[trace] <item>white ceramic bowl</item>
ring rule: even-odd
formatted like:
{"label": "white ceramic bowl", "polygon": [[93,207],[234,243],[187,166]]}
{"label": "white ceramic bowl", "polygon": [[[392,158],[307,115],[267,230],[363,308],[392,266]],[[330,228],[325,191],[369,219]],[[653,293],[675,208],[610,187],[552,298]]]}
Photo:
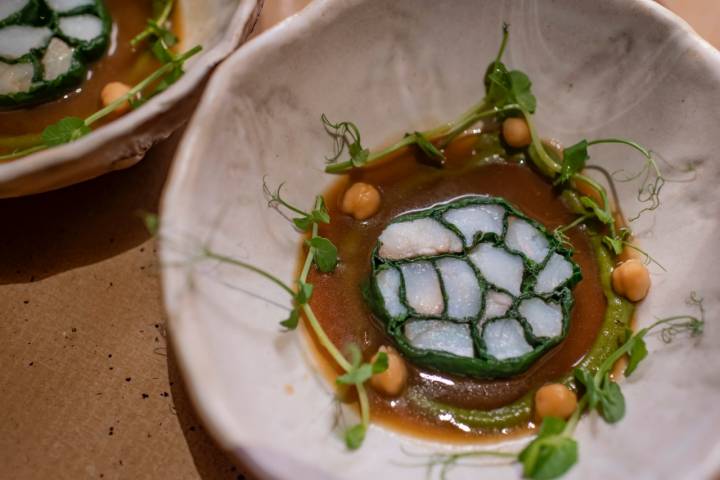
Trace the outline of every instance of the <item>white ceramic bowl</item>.
{"label": "white ceramic bowl", "polygon": [[210,71],[222,60],[239,46],[250,35],[264,0],[178,0],[181,11],[182,31],[186,33],[182,41],[184,46],[203,45],[203,51],[188,61],[185,75],[175,84],[139,109],[130,113],[77,141],[28,156],[9,163],[0,163],[0,198],[21,196],[56,189],[92,178],[108,172],[129,167],[141,160],[146,152],[154,143],[167,137],[188,119]]}
{"label": "white ceramic bowl", "polygon": [[[615,427],[584,417],[578,431],[581,461],[566,478],[707,479],[720,465],[720,376],[720,332],[716,323],[720,293],[720,266],[713,260],[720,241],[720,198],[716,186],[720,177],[718,117],[720,110],[720,55],[673,15],[649,0],[461,1],[322,1],[315,3],[231,57],[215,74],[180,148],[163,203],[162,260],[169,265],[188,258],[203,244],[264,267],[290,283],[295,270],[299,238],[282,218],[266,207],[261,188],[263,174],[274,184],[286,179],[289,199],[306,206],[335,179],[322,173],[324,157],[331,145],[318,119],[323,111],[332,119],[351,119],[359,125],[366,145],[379,147],[408,131],[425,129],[455,117],[483,96],[482,75],[496,52],[503,20],[512,24],[506,61],[530,74],[539,103],[537,120],[542,133],[566,142],[617,135],[638,140],[681,168],[693,164],[698,176],[692,183],[667,183],[662,207],[635,226],[642,245],[663,263],[668,273],[652,269],[653,290],[638,312],[639,325],[647,325],[655,316],[688,311],[683,301],[693,288],[704,296],[709,322],[701,342],[681,341],[666,347],[654,338],[649,359],[623,387],[628,403],[627,417]],[[401,447],[427,452],[446,448],[373,427],[360,451],[348,453],[332,429],[334,411],[330,387],[316,374],[315,364],[302,335],[280,333],[277,322],[286,316],[287,297],[250,272],[202,261],[183,268],[168,266],[163,270],[164,292],[174,347],[198,411],[217,440],[266,478],[421,479],[425,471],[396,464],[416,460],[403,455]],[[450,478],[519,479],[518,467],[458,468]],[[593,151],[592,161],[615,171],[637,160],[625,150],[606,146]],[[621,184],[620,195],[626,210],[636,206],[634,188]]]}

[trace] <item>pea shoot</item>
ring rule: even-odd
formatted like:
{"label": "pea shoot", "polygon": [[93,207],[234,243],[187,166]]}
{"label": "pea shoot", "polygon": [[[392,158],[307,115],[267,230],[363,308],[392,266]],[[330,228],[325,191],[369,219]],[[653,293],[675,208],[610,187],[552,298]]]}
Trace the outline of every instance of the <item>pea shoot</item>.
{"label": "pea shoot", "polygon": [[[307,211],[287,201],[282,195],[283,182],[276,189],[271,189],[263,178],[263,190],[270,208],[277,210],[282,216],[290,221],[296,230],[309,235],[304,244],[307,250],[301,271],[293,286],[288,284],[271,273],[255,265],[215,251],[207,247],[203,247],[199,255],[199,260],[208,260],[230,265],[250,271],[268,280],[287,293],[291,300],[291,309],[288,317],[278,323],[287,331],[298,329],[301,317],[305,318],[309,327],[316,337],[320,345],[330,356],[342,372],[336,379],[337,386],[353,386],[357,392],[360,415],[360,422],[347,428],[344,433],[344,440],[348,449],[354,450],[362,446],[370,421],[370,406],[365,384],[374,375],[384,372],[388,367],[388,355],[382,351],[370,362],[363,361],[362,353],[358,346],[353,344],[346,346],[346,355],[332,342],[320,323],[310,304],[315,286],[307,280],[312,267],[323,273],[332,273],[337,267],[339,260],[337,247],[328,239],[319,235],[319,225],[329,223],[331,219],[322,195],[316,195],[312,208]],[[157,232],[159,223],[155,215],[145,215],[144,219],[146,226],[151,233]]]}
{"label": "pea shoot", "polygon": [[424,465],[431,472],[436,467],[440,467],[439,478],[445,480],[460,460],[470,458],[511,458],[522,466],[523,477],[534,480],[550,480],[559,478],[569,471],[578,461],[578,445],[573,435],[581,415],[586,411],[595,411],[609,424],[616,423],[624,417],[626,410],[625,399],[618,383],[611,378],[612,371],[619,360],[627,355],[628,361],[623,372],[626,378],[635,372],[639,365],[649,354],[645,340],[650,334],[659,333],[663,343],[670,343],[682,333],[694,338],[702,335],[705,322],[705,311],[702,298],[693,291],[686,302],[698,310],[698,316],[683,314],[660,319],[634,333],[628,331],[626,341],[621,345],[594,371],[583,369],[575,369],[575,388],[584,391],[576,409],[567,421],[554,417],[546,417],[541,423],[537,435],[524,449],[517,453],[488,450],[471,451],[450,455],[432,454]]}
{"label": "pea shoot", "polygon": [[[577,220],[558,231],[557,238],[566,243],[565,231],[585,223],[598,222],[608,231],[603,236],[603,242],[618,256],[626,246],[635,248],[631,242],[632,233],[627,227],[622,228],[617,224],[607,190],[598,182],[583,172],[590,157],[588,151],[590,147],[606,144],[618,144],[628,146],[643,155],[645,162],[641,171],[622,179],[628,181],[643,178],[637,198],[645,206],[629,221],[634,221],[644,213],[655,209],[660,205],[659,197],[665,180],[651,152],[637,142],[619,138],[607,138],[592,140],[582,140],[564,149],[560,159],[553,158],[546,149],[533,121],[537,105],[530,78],[522,71],[510,69],[501,61],[509,38],[509,25],[503,24],[502,39],[496,58],[487,66],[484,78],[485,97],[459,118],[448,124],[428,131],[408,133],[401,141],[377,152],[371,152],[362,145],[359,128],[353,122],[345,121],[333,124],[323,114],[322,121],[335,143],[334,153],[326,159],[329,163],[324,170],[328,173],[344,173],[355,168],[362,168],[384,159],[391,154],[414,145],[418,146],[423,154],[441,166],[445,158],[443,150],[451,141],[475,124],[485,118],[505,119],[509,117],[520,117],[526,121],[530,132],[531,142],[527,150],[530,160],[537,169],[557,186],[575,188],[579,182],[595,193],[600,202],[587,195],[581,197]],[[350,156],[349,160],[339,161],[346,145]]]}

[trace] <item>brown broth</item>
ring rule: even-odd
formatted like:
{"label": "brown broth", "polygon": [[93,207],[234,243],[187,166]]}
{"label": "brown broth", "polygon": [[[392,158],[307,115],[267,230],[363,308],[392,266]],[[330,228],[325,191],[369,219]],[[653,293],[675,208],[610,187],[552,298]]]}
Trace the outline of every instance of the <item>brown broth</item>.
{"label": "brown broth", "polygon": [[[141,44],[134,48],[130,46],[130,40],[144,29],[148,18],[152,18],[152,2],[141,0],[104,0],[113,20],[111,41],[107,51],[101,59],[90,65],[85,81],[74,90],[56,100],[24,109],[0,111],[0,140],[4,137],[39,133],[47,126],[54,123],[67,116],[73,116],[84,118],[101,108],[100,92],[107,83],[119,81],[129,85],[135,85],[158,68],[160,64],[149,52],[146,44]],[[94,124],[94,129],[112,120],[112,115]],[[173,25],[178,25],[177,16],[178,8],[176,4]],[[0,146],[0,153],[10,153],[13,148],[3,151]]]}
{"label": "brown broth", "polygon": [[[527,215],[544,224],[550,231],[573,220],[574,216],[560,200],[550,184],[530,167],[515,163],[497,163],[468,167],[474,139],[465,137],[453,143],[447,151],[448,160],[443,170],[422,164],[410,153],[385,161],[382,166],[355,171],[332,186],[325,196],[332,220],[331,224],[321,226],[320,234],[329,238],[339,249],[341,261],[333,274],[311,273],[310,281],[315,285],[311,305],[331,340],[340,347],[354,343],[360,346],[366,358],[370,358],[379,346],[393,343],[364,301],[359,286],[369,277],[371,252],[382,229],[396,216],[409,210],[423,208],[464,194],[485,194],[504,197]],[[575,305],[572,312],[570,331],[564,341],[542,357],[524,373],[507,379],[479,380],[448,375],[409,364],[408,386],[430,398],[456,406],[486,410],[509,404],[542,385],[561,378],[588,352],[599,332],[606,306],[594,253],[586,234],[579,228],[567,232],[575,250],[573,259],[582,267],[583,279],[574,289]],[[412,405],[406,394],[390,399],[370,391],[372,419],[414,435],[452,440],[473,440],[489,433],[476,430],[464,432],[446,421],[425,414]],[[375,216],[364,222],[357,221],[339,211],[339,203],[348,185],[358,180],[375,185],[382,194],[382,206]],[[520,432],[532,427],[532,423],[514,429]]]}

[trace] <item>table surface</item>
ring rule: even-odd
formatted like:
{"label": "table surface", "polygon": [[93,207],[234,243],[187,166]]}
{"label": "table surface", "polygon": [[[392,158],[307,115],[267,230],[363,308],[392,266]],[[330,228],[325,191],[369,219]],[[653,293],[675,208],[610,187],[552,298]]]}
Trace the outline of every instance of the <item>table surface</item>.
{"label": "table surface", "polygon": [[[155,244],[139,220],[139,211],[155,212],[174,152],[183,132],[179,132],[152,149],[144,160],[134,167],[56,192],[30,197],[0,201],[0,217],[6,226],[0,236],[0,372],[0,469],[19,479],[49,478],[64,479],[101,478],[248,479],[241,466],[234,464],[212,441],[194,413],[166,337]],[[713,44],[720,47],[720,3],[716,0],[662,0],[664,4],[679,13]],[[267,0],[258,28],[264,29],[303,6],[308,0]]]}

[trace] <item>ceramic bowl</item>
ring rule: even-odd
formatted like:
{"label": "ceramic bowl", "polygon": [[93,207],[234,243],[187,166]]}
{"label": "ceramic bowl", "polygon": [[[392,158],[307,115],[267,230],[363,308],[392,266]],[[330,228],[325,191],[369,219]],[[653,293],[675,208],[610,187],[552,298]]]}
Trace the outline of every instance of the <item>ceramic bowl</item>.
{"label": "ceramic bowl", "polygon": [[[426,471],[404,465],[419,460],[403,454],[466,449],[422,441],[373,425],[361,450],[348,453],[333,427],[335,411],[331,389],[319,371],[303,335],[281,332],[277,323],[287,315],[288,297],[251,273],[224,264],[191,261],[204,245],[265,268],[290,283],[296,270],[299,236],[267,205],[262,193],[263,175],[273,184],[286,181],[289,200],[305,206],[336,179],[323,174],[324,158],[331,147],[319,116],[356,121],[366,145],[380,148],[408,131],[427,129],[456,117],[483,96],[483,74],[498,45],[503,20],[512,26],[506,62],[530,74],[538,101],[537,123],[543,134],[569,144],[581,138],[628,137],[650,146],[672,165],[663,164],[669,177],[693,180],[666,183],[661,208],[645,216],[635,228],[640,241],[668,270],[651,267],[653,289],[636,316],[639,327],[651,323],[655,317],[689,311],[684,301],[692,289],[704,297],[709,323],[701,341],[682,340],[666,346],[656,338],[650,340],[651,355],[631,379],[622,381],[629,411],[623,421],[611,427],[591,415],[582,419],[577,433],[581,460],[566,478],[585,479],[622,478],[652,479],[707,478],[720,467],[720,381],[720,331],[716,324],[720,294],[720,266],[708,258],[720,243],[720,198],[716,186],[720,178],[720,138],[716,130],[720,108],[720,55],[674,15],[649,0],[577,0],[533,1],[459,0],[415,1],[315,1],[306,10],[250,43],[217,69],[177,155],[162,207],[162,250],[164,294],[174,348],[197,410],[218,442],[265,478],[362,479],[375,478],[422,479]],[[592,162],[612,170],[637,168],[639,161],[625,150],[611,146],[594,150]],[[454,469],[451,479],[518,479],[519,467],[496,466]],[[635,185],[620,184],[621,203],[630,214],[637,207]]]}
{"label": "ceramic bowl", "polygon": [[248,38],[262,6],[263,0],[179,0],[178,5],[182,12],[183,45],[203,45],[203,52],[187,62],[186,73],[181,80],[140,108],[97,130],[78,141],[28,156],[10,163],[0,163],[0,198],[21,196],[56,189],[92,178],[111,171],[127,168],[137,163],[154,143],[167,137],[189,118],[210,72],[215,66]]}

